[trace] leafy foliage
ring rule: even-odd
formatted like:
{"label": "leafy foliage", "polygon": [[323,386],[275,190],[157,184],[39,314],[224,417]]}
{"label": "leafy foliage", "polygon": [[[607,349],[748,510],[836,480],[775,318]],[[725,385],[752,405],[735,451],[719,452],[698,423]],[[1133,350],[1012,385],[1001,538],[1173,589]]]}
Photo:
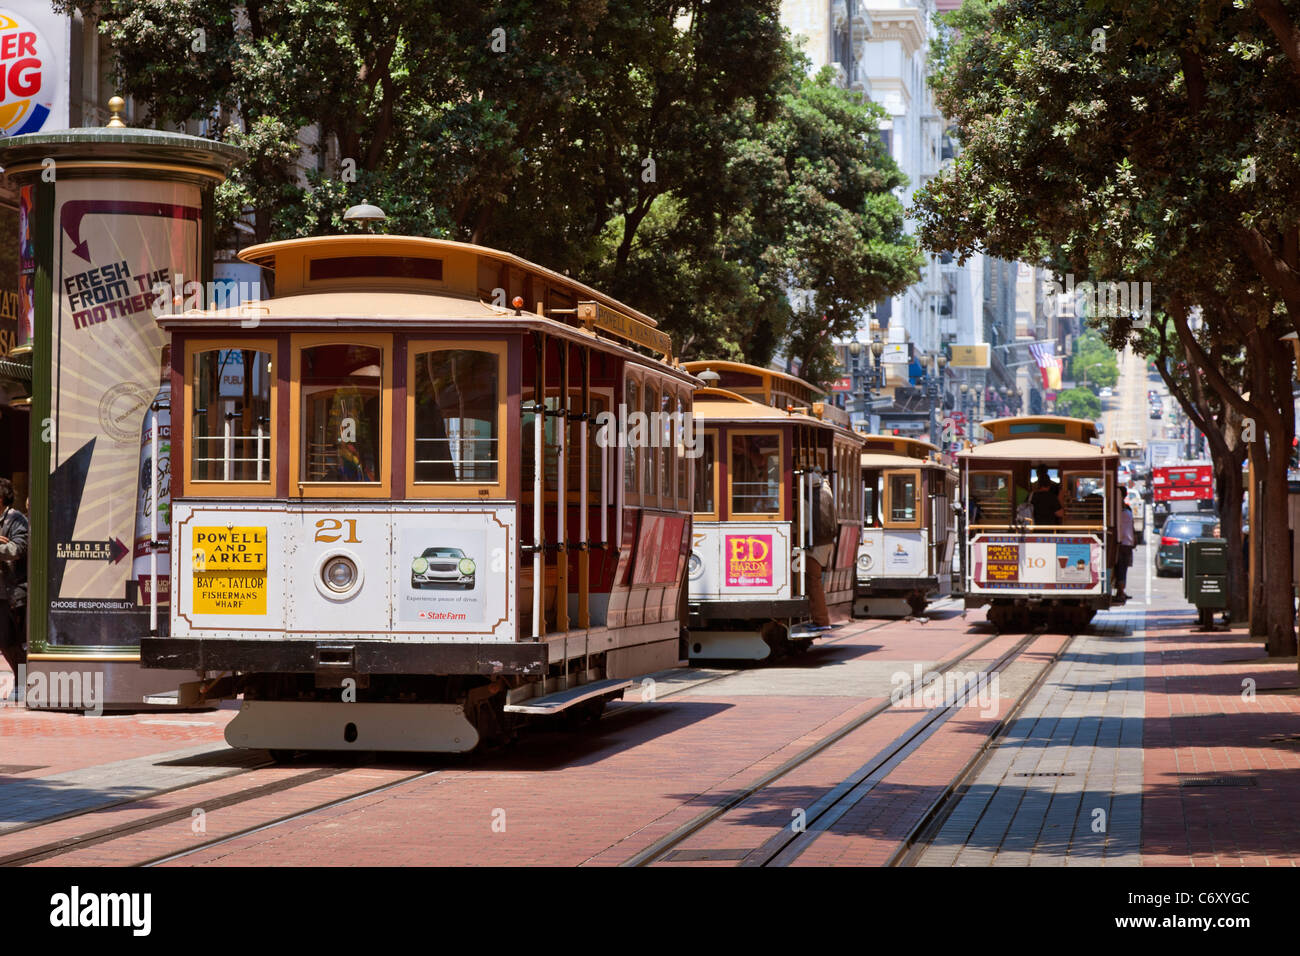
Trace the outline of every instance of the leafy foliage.
{"label": "leafy foliage", "polygon": [[1094,392],[1100,387],[1112,387],[1117,383],[1119,374],[1116,354],[1103,340],[1099,333],[1094,330],[1087,330],[1075,339],[1071,366],[1073,375],[1076,381],[1091,387]]}
{"label": "leafy foliage", "polygon": [[[218,207],[227,226],[248,210],[257,241],[342,231],[344,209],[363,200],[385,208],[388,231],[455,238],[499,247],[596,284],[662,320],[683,354],[742,357],[763,365],[780,353],[800,359],[806,377],[830,378],[829,337],[852,330],[861,312],[916,280],[919,259],[903,229],[903,209],[893,192],[904,180],[875,135],[879,113],[823,76],[812,79],[780,26],[777,0],[413,0],[261,0],[236,6],[217,0],[57,0],[56,6],[98,12],[123,87],[159,127],[208,118],[210,133],[248,149],[250,160],[222,187]],[[789,289],[810,289],[812,297],[791,302]],[[315,125],[319,141],[299,141]]]}
{"label": "leafy foliage", "polygon": [[1100,417],[1102,410],[1100,399],[1088,388],[1076,387],[1059,392],[1056,402],[1056,409],[1058,414],[1082,419],[1095,420]]}

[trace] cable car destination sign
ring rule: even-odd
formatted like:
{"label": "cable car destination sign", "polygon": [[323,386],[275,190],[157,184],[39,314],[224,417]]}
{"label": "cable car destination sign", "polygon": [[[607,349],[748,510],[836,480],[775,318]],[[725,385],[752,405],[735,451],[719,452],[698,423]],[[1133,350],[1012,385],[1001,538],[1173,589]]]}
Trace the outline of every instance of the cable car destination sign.
{"label": "cable car destination sign", "polygon": [[669,335],[623,313],[594,301],[578,302],[577,309],[577,317],[589,328],[594,328],[609,332],[619,337],[667,356],[672,355],[672,343]]}

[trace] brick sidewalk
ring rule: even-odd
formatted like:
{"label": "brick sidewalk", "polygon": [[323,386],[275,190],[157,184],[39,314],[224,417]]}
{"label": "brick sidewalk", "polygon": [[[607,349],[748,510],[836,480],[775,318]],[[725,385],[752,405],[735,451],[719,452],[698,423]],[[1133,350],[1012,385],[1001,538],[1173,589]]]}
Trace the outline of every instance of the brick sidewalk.
{"label": "brick sidewalk", "polygon": [[1143,865],[1180,866],[1295,866],[1300,859],[1300,700],[1295,659],[1269,660],[1260,639],[1250,639],[1244,628],[1214,633],[1197,633],[1190,612],[1152,614],[1147,627],[1144,796],[1142,838]]}

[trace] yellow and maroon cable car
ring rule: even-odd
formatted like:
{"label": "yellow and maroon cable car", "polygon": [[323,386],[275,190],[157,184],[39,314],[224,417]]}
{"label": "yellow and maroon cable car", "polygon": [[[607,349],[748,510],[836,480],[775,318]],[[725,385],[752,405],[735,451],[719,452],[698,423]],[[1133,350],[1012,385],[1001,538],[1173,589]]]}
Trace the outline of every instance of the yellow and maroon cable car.
{"label": "yellow and maroon cable car", "polygon": [[863,489],[863,528],[857,558],[855,613],[861,616],[886,616],[921,615],[931,599],[951,594],[955,529],[952,510],[955,502],[956,472],[937,459],[938,449],[927,441],[902,436],[868,434],[860,460]]}
{"label": "yellow and maroon cable car", "polygon": [[1095,424],[1087,420],[1049,416],[1026,416],[991,420],[982,426],[992,435],[988,443],[962,451],[958,457],[965,526],[961,548],[966,608],[989,605],[988,619],[1001,630],[1029,625],[1034,618],[1049,618],[1074,631],[1085,626],[1098,609],[1110,607],[1110,578],[1116,554],[1116,529],[1122,501],[1117,492],[1118,452],[1092,443],[1097,436]]}
{"label": "yellow and maroon cable car", "polygon": [[196,680],[182,688],[182,704],[243,695],[242,708],[225,733],[232,746],[259,748],[466,751],[529,714],[593,715],[638,675],[678,662],[681,595],[689,550],[691,477],[681,438],[697,381],[670,362],[670,340],[651,318],[566,277],[497,250],[429,238],[352,235],[272,242],[240,253],[273,275],[275,296],[237,308],[169,315],[159,321],[172,334],[172,599],[169,637],[143,641],[144,665],[193,670]]}
{"label": "yellow and maroon cable car", "polygon": [[[784,651],[805,649],[811,640],[830,631],[829,621],[847,619],[852,610],[854,565],[861,523],[861,484],[857,468],[863,439],[848,428],[848,418],[839,408],[816,401],[820,393],[811,384],[784,373],[726,361],[695,361],[682,367],[713,384],[696,392],[695,421],[700,452],[695,464],[694,528],[690,569],[688,656],[692,659],[760,660]],[[824,621],[817,622],[820,600],[826,604]]]}

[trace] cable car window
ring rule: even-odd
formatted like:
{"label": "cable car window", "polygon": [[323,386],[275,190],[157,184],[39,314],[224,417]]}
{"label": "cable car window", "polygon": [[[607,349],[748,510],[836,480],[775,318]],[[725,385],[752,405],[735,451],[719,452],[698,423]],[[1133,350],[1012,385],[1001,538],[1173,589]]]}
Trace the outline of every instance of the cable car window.
{"label": "cable car window", "polygon": [[879,508],[880,504],[880,477],[878,472],[868,472],[863,483],[863,492],[864,498],[863,513],[864,527],[879,527],[881,523]]}
{"label": "cable car window", "polygon": [[273,442],[270,428],[271,404],[271,356],[269,352],[250,349],[214,349],[193,354],[192,384],[191,469],[190,481],[269,482],[271,478],[271,457]]}
{"label": "cable car window", "polygon": [[687,471],[687,456],[690,452],[687,443],[691,437],[698,437],[687,434],[689,420],[686,416],[686,408],[683,397],[679,395],[676,400],[677,419],[674,426],[675,430],[674,440],[676,444],[677,470],[677,498],[684,504],[688,494]]}
{"label": "cable car window", "polygon": [[780,510],[781,463],[779,436],[770,434],[758,435],[733,435],[731,446],[731,510],[733,514],[778,514]]}
{"label": "cable car window", "polygon": [[674,458],[675,448],[672,423],[673,395],[665,388],[661,398],[661,416],[658,434],[660,465],[660,487],[665,507],[672,507],[672,501],[675,497],[674,478],[676,471]]}
{"label": "cable car window", "polygon": [[655,413],[659,410],[657,390],[647,385],[644,392],[645,403],[644,408],[645,419],[644,432],[644,441],[645,447],[642,452],[642,460],[644,464],[644,478],[641,490],[644,496],[655,497],[657,493],[657,463],[659,456],[655,431],[656,421]]}
{"label": "cable car window", "polygon": [[309,277],[312,281],[332,279],[371,278],[398,278],[442,281],[442,259],[396,256],[345,256],[312,259],[309,268]]}
{"label": "cable car window", "polygon": [[970,520],[974,523],[1009,523],[1012,518],[1010,472],[971,472],[969,476]]}
{"label": "cable car window", "polygon": [[1100,523],[1103,519],[1104,490],[1105,486],[1103,477],[1100,473],[1065,473],[1064,523]]}
{"label": "cable car window", "polygon": [[415,415],[415,482],[438,483],[496,483],[499,474],[498,436],[499,358],[493,353],[472,350],[450,349],[416,354],[414,363]]}
{"label": "cable car window", "polygon": [[[588,394],[590,423],[588,427],[588,479],[589,493],[592,501],[599,501],[602,478],[600,470],[600,448],[593,443],[598,429],[594,424],[607,409],[608,402],[605,396],[592,392]],[[566,495],[573,497],[580,493],[581,429],[576,421],[570,427],[569,442],[567,450]],[[575,413],[582,408],[581,389],[570,392],[570,410]]]}
{"label": "cable car window", "polygon": [[[548,414],[543,419],[543,474],[545,491],[558,490],[558,458],[559,454],[556,424],[559,416]],[[524,492],[531,495],[534,485],[535,457],[535,413],[528,411],[521,415],[522,440],[521,445],[522,462],[521,477]],[[557,394],[544,398],[544,408],[557,412],[560,402]]]}
{"label": "cable car window", "polygon": [[888,476],[888,508],[889,520],[894,523],[910,523],[919,522],[917,503],[917,496],[919,480],[919,473],[895,473]]}
{"label": "cable car window", "polygon": [[695,460],[695,476],[693,506],[693,511],[698,514],[716,515],[717,511],[715,485],[716,435],[710,434],[699,438],[701,454]]}
{"label": "cable car window", "polygon": [[301,406],[303,437],[301,467],[304,482],[335,482],[372,483],[381,481],[381,430],[382,352],[379,348],[355,345],[322,345],[303,349],[301,355]]}
{"label": "cable car window", "polygon": [[[628,442],[624,450],[624,490],[630,494],[635,494],[638,486],[637,463],[637,449],[632,442]],[[640,409],[640,394],[638,381],[628,377],[625,387],[626,395],[625,410],[624,414],[628,415]]]}

